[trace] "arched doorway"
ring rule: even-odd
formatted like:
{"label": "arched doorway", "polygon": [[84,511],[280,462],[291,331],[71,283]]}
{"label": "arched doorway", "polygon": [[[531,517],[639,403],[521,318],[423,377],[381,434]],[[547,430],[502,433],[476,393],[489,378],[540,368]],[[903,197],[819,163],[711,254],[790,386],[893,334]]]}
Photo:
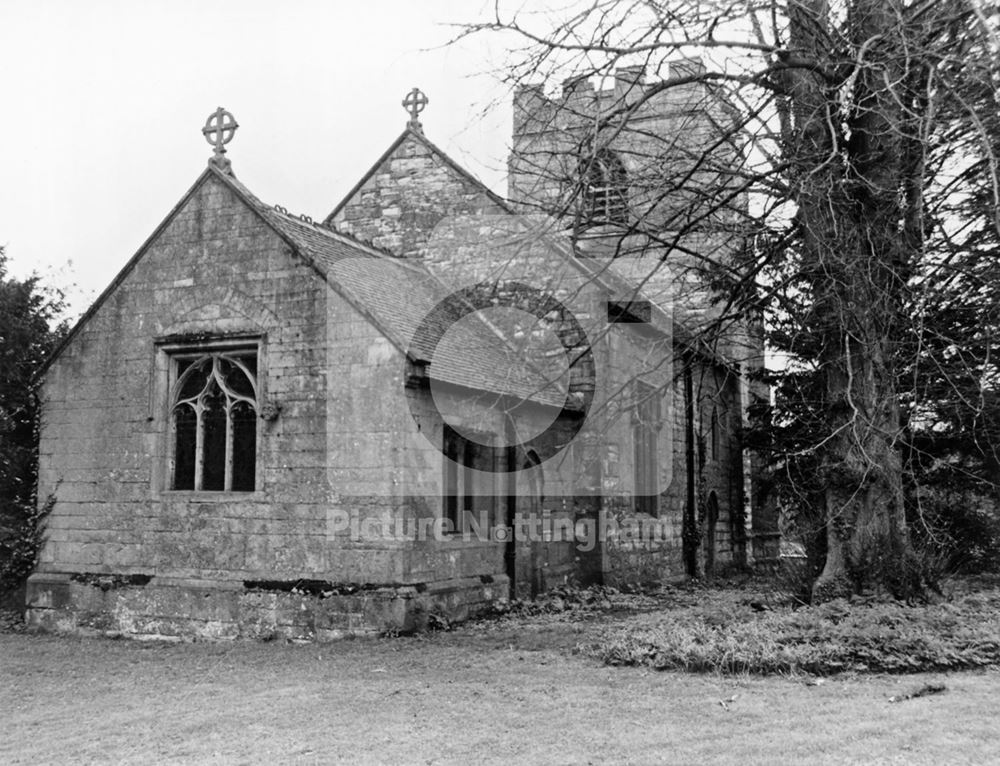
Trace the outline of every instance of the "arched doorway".
{"label": "arched doorway", "polygon": [[704,569],[706,578],[714,577],[716,562],[717,531],[719,511],[717,495],[714,491],[709,494],[706,504],[705,531],[704,537],[705,563]]}

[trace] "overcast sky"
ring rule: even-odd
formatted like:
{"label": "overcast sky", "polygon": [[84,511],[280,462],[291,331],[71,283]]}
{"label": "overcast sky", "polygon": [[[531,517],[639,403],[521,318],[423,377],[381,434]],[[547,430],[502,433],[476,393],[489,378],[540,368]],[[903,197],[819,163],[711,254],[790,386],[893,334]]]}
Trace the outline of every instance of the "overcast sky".
{"label": "overcast sky", "polygon": [[[201,173],[211,152],[200,130],[217,105],[232,111],[241,128],[227,148],[236,175],[261,199],[316,218],[324,217],[406,126],[407,115],[399,103],[411,88],[418,85],[431,100],[422,117],[427,136],[499,192],[504,193],[503,167],[510,130],[509,98],[491,74],[504,59],[503,51],[482,39],[455,47],[441,47],[455,33],[444,25],[478,18],[482,0],[366,0],[362,2],[311,0],[212,2],[173,0],[0,0],[0,238],[16,276],[38,271],[49,284],[78,286],[70,292],[73,315],[83,311],[113,278]],[[496,100],[501,106],[483,113]]]}

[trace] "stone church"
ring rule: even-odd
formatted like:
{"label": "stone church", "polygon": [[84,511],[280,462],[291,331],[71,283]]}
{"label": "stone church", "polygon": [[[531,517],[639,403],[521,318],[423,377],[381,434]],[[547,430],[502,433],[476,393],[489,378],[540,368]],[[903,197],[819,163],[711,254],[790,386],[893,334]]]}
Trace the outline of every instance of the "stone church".
{"label": "stone church", "polygon": [[[202,131],[214,149],[209,165],[69,334],[41,377],[40,502],[52,502],[44,548],[27,590],[28,622],[39,629],[166,637],[329,639],[354,634],[421,629],[435,616],[457,621],[508,598],[528,598],[559,584],[641,585],[750,565],[772,553],[773,528],[752,506],[751,461],[738,436],[755,389],[746,375],[763,357],[751,322],[743,322],[713,345],[701,341],[698,326],[716,316],[707,292],[681,266],[691,247],[648,246],[631,224],[667,210],[639,184],[649,147],[621,132],[595,145],[580,138],[597,117],[647,92],[641,70],[624,68],[610,88],[572,80],[557,97],[531,86],[517,91],[507,200],[490,190],[432,143],[418,117],[428,99],[414,88],[403,103],[411,115],[405,129],[327,217],[319,221],[263,202],[238,180],[225,149],[238,127],[228,111],[216,110]],[[643,134],[698,143],[714,128],[711,110],[697,84],[642,101]],[[724,258],[734,235],[702,228],[697,245]]]}

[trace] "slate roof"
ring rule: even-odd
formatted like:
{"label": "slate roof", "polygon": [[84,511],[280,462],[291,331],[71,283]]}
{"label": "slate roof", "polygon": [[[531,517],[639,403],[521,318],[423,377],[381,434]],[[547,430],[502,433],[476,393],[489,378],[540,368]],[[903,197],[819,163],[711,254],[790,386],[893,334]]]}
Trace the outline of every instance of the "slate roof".
{"label": "slate roof", "polygon": [[421,131],[407,125],[403,131],[326,217],[324,222],[331,225],[337,215],[342,209],[362,188],[372,177],[389,157],[398,149],[407,138],[412,138],[422,143],[457,174],[468,181],[482,192],[496,205],[508,212],[514,213],[508,202],[494,192],[480,180],[454,160],[434,143]]}
{"label": "slate roof", "polygon": [[[230,188],[330,285],[410,359],[421,364],[429,379],[484,393],[561,408],[574,409],[576,404],[545,384],[545,376],[516,354],[495,329],[473,316],[469,322],[428,327],[429,332],[418,338],[416,331],[427,314],[451,291],[421,264],[405,261],[342,233],[302,219],[264,203],[232,175],[209,165],[134,255],[74,325],[35,376],[35,382],[41,379],[55,360],[130,273],[152,243],[207,178],[214,177]],[[443,334],[448,329],[450,342],[432,350],[431,336]]]}
{"label": "slate roof", "polygon": [[[379,168],[408,137],[421,142],[445,164],[479,190],[493,203],[508,214],[515,216],[520,215],[510,202],[497,195],[488,186],[453,159],[422,132],[407,126],[401,134],[324,220],[330,224],[339,212],[376,172]],[[691,316],[682,306],[674,306],[670,315],[652,301],[648,323],[661,331],[668,331],[675,342],[682,344],[687,350],[712,363],[728,367],[732,360],[728,359],[699,335],[694,326],[696,318],[693,312]],[[642,298],[642,294],[632,282],[617,274],[596,260],[578,257],[571,247],[555,238],[542,236],[554,253],[574,267],[579,269],[616,300]]]}
{"label": "slate roof", "polygon": [[[411,360],[424,365],[429,379],[465,388],[556,407],[574,408],[553,386],[547,385],[544,374],[534,368],[507,344],[496,330],[473,314],[469,321],[455,322],[470,307],[460,300],[449,312],[432,312],[452,291],[421,263],[398,258],[342,233],[262,203],[242,184],[230,176],[220,176],[249,204],[337,291]],[[434,340],[448,332],[450,341],[434,347]],[[424,323],[427,316],[432,316],[432,323]]]}
{"label": "slate roof", "polygon": [[[216,177],[231,188],[336,290],[414,362],[423,363],[431,380],[557,407],[575,408],[545,382],[545,375],[524,361],[486,321],[476,320],[430,328],[430,335],[440,335],[444,329],[459,334],[455,342],[441,345],[432,353],[428,337],[413,337],[427,313],[449,294],[449,288],[419,262],[403,260],[324,225],[301,219],[262,202],[233,175],[210,165],[60,343],[35,377],[40,379],[58,356],[131,271],[153,241],[207,177]],[[417,130],[407,128],[327,218],[328,223],[408,136],[420,141],[452,169],[480,189],[493,203],[512,215],[518,215],[512,207]],[[634,294],[634,287],[618,275],[576,257],[573,252],[555,239],[548,240],[552,250],[617,298]],[[674,338],[701,354],[724,364],[715,352],[694,339],[683,324],[653,305],[651,325],[670,329]]]}

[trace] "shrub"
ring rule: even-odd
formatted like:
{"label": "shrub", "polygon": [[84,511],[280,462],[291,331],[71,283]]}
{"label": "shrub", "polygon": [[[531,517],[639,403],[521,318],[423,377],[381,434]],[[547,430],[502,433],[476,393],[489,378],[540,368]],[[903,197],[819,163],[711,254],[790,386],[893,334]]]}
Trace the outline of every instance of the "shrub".
{"label": "shrub", "polygon": [[952,490],[930,486],[920,487],[911,503],[910,516],[914,539],[919,548],[938,558],[941,567],[947,571],[969,573],[1000,571],[1000,508],[996,499],[989,493],[967,488]]}
{"label": "shrub", "polygon": [[5,526],[0,526],[0,596],[8,594],[20,588],[36,566],[44,540],[47,518],[55,502],[54,496],[50,496],[42,506],[12,501],[7,501],[0,518],[8,520]]}
{"label": "shrub", "polygon": [[896,602],[832,601],[819,606],[769,608],[759,612],[747,605],[701,606],[677,609],[635,621],[641,624],[610,636],[591,648],[604,662],[614,665],[644,665],[659,669],[766,674],[804,672],[821,675],[850,671],[901,673],[978,667],[1000,664],[1000,590],[993,590],[934,605],[910,606]]}

